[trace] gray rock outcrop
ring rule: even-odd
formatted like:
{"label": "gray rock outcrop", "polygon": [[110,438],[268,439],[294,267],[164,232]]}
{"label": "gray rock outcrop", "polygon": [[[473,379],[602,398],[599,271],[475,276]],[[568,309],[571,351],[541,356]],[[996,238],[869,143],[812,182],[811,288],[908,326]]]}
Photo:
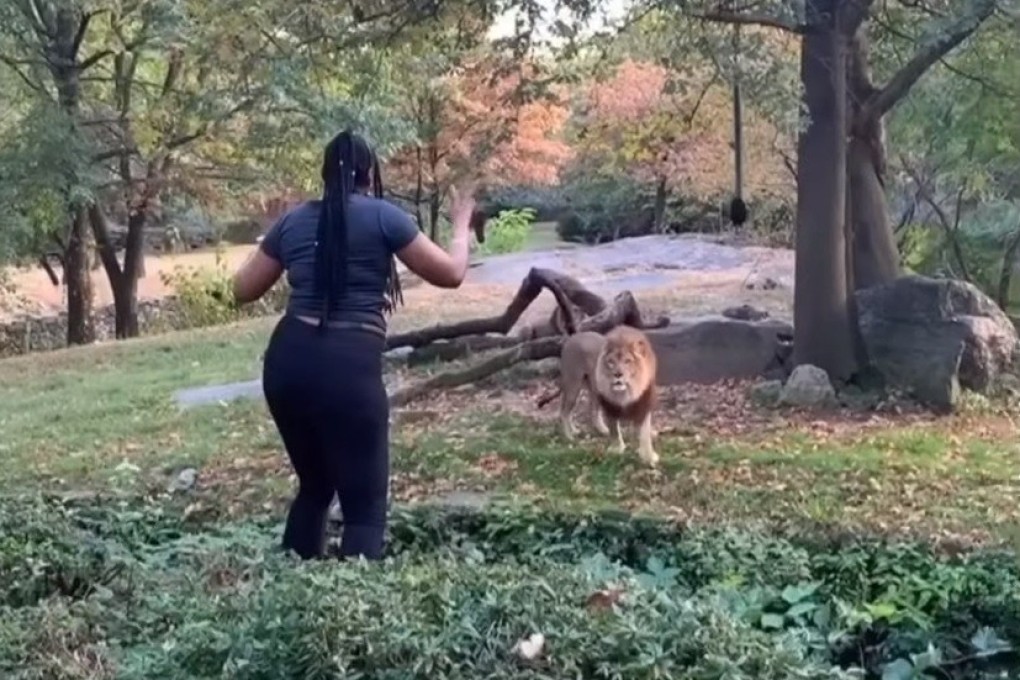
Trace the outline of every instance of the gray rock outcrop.
{"label": "gray rock outcrop", "polygon": [[758,377],[783,378],[788,374],[793,330],[790,324],[777,320],[751,321],[737,320],[719,316],[682,321],[665,328],[646,331],[657,355],[659,385],[672,385],[687,382],[709,383],[727,379],[752,378]]}
{"label": "gray rock outcrop", "polygon": [[1016,328],[998,306],[975,286],[961,281],[907,275],[889,284],[857,291],[856,296],[861,334],[870,360],[889,384],[905,390],[937,410],[948,411],[954,407],[961,387],[984,393],[1013,363],[1018,339]]}

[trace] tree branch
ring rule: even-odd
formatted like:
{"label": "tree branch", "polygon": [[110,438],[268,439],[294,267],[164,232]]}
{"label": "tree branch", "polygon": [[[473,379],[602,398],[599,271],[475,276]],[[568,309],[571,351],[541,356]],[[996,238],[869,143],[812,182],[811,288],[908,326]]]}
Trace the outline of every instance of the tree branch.
{"label": "tree branch", "polygon": [[468,335],[479,335],[487,333],[507,334],[524,312],[543,290],[548,289],[555,296],[559,308],[563,310],[565,325],[568,332],[574,332],[577,327],[569,292],[578,289],[588,292],[580,283],[568,276],[552,270],[537,268],[532,268],[524,279],[518,291],[504,312],[500,316],[477,319],[473,319],[448,325],[439,325],[388,337],[386,345],[387,349],[405,346],[419,347],[438,340],[457,338]]}
{"label": "tree branch", "polygon": [[104,49],[90,56],[82,61],[79,66],[79,71],[84,72],[102,60],[115,54],[112,50]]}
{"label": "tree branch", "polygon": [[82,18],[72,44],[72,54],[77,55],[83,42],[89,24],[94,15],[94,12],[86,12]]}
{"label": "tree branch", "polygon": [[24,61],[15,60],[4,55],[0,55],[0,61],[6,65],[31,89],[36,92],[46,92],[42,84],[33,81],[28,74],[21,70],[19,66]]}
{"label": "tree branch", "polygon": [[881,117],[905,96],[924,73],[978,29],[984,21],[991,17],[997,6],[996,0],[977,0],[971,12],[961,17],[940,35],[938,39],[922,49],[879,90],[865,103],[861,112],[864,117]]}
{"label": "tree branch", "polygon": [[774,16],[763,14],[736,12],[728,10],[719,9],[713,11],[693,14],[693,18],[708,22],[730,24],[759,26],[773,28],[795,34],[805,34],[809,28],[805,25],[789,22]]}

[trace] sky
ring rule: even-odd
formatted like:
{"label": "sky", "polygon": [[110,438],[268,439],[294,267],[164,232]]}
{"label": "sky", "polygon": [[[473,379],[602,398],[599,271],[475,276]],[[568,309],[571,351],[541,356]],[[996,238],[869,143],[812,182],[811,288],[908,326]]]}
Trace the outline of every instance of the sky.
{"label": "sky", "polygon": [[[600,13],[585,30],[584,34],[590,33],[622,19],[633,0],[601,0],[602,6]],[[490,39],[497,39],[513,35],[515,19],[518,13],[515,9],[504,13],[496,19],[488,34]],[[539,4],[544,8],[544,18],[546,22],[555,15],[555,8],[556,0],[539,0]],[[565,19],[570,15],[562,11],[559,16]],[[547,33],[539,28],[539,32],[544,37],[548,37]]]}

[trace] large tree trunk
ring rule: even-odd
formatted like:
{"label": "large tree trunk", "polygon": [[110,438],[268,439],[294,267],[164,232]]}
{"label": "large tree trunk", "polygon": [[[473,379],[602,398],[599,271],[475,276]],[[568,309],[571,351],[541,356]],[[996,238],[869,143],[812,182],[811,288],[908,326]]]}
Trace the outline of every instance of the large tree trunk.
{"label": "large tree trunk", "polygon": [[808,123],[798,140],[798,201],[796,231],[794,322],[795,333],[794,348],[796,364],[813,364],[827,371],[833,380],[845,380],[855,372],[856,362],[848,298],[845,243],[846,195],[846,76],[844,42],[833,18],[838,8],[838,0],[808,0],[807,11],[811,30],[803,37],[800,72]]}
{"label": "large tree trunk", "polygon": [[877,92],[871,81],[869,62],[869,47],[865,25],[858,29],[850,41],[850,51],[847,67],[848,102],[850,106],[847,182],[848,222],[852,254],[853,291],[891,282],[900,275],[900,261],[892,224],[888,211],[885,190],[886,151],[882,116],[876,112],[862,110],[861,106]]}
{"label": "large tree trunk", "polygon": [[89,249],[88,244],[88,227],[84,208],[78,208],[74,214],[66,251],[64,257],[64,281],[67,288],[67,309],[68,313],[67,332],[67,341],[69,345],[89,344],[96,340],[92,310],[93,304],[93,293],[91,275],[88,260]]}

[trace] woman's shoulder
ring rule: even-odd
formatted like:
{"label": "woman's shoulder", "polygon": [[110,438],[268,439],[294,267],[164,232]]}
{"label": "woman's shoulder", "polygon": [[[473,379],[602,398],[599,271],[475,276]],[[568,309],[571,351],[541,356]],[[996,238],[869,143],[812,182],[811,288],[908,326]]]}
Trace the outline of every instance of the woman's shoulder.
{"label": "woman's shoulder", "polygon": [[385,214],[400,214],[409,215],[410,211],[404,208],[394,201],[385,197],[379,197],[362,194],[358,194],[358,201],[364,201],[365,205],[370,206],[379,211]]}

